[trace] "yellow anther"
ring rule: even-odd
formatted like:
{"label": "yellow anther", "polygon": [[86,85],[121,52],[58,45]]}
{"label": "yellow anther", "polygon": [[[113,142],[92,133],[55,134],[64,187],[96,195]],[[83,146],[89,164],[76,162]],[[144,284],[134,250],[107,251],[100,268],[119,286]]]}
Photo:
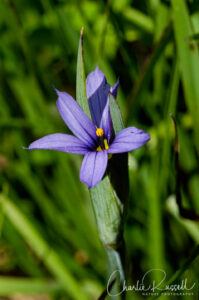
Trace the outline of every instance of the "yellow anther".
{"label": "yellow anther", "polygon": [[96,131],[96,135],[100,137],[103,136],[104,132],[102,128],[97,128]]}
{"label": "yellow anther", "polygon": [[98,146],[96,150],[97,151],[102,151],[102,150],[101,146]]}
{"label": "yellow anther", "polygon": [[109,146],[107,140],[108,139],[104,139],[104,145],[106,150],[110,149],[109,148]]}
{"label": "yellow anther", "polygon": [[111,153],[108,154],[108,159],[111,159],[113,154]]}

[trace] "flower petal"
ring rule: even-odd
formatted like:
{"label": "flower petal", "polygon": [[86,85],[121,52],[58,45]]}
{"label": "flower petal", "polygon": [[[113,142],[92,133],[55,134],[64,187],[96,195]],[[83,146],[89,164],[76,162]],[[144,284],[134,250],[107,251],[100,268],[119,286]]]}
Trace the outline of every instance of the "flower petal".
{"label": "flower petal", "polygon": [[85,154],[89,151],[87,146],[80,140],[76,137],[71,135],[65,134],[57,133],[55,134],[51,134],[43,137],[30,144],[31,145],[27,148],[30,150],[44,149],[51,150],[56,150],[64,152],[67,152],[75,154],[80,154],[84,155]]}
{"label": "flower petal", "polygon": [[119,91],[117,91],[120,84],[119,82],[119,78],[116,83],[115,83],[113,87],[111,87],[110,91],[112,95],[116,98],[117,98],[117,92]]}
{"label": "flower petal", "polygon": [[108,93],[110,89],[111,88],[109,84],[107,84],[105,76],[101,70],[97,67],[96,66],[96,70],[90,73],[87,78],[86,81],[86,88],[89,107],[92,119],[94,123],[97,127],[100,127],[100,124],[104,108],[105,108],[107,101]]}
{"label": "flower petal", "polygon": [[82,141],[91,148],[93,148],[95,144],[96,136],[96,129],[93,123],[83,111],[76,101],[68,94],[64,92],[60,92],[56,90],[58,97],[57,102],[57,106],[60,114],[62,118],[66,124],[73,133],[75,135]]}
{"label": "flower petal", "polygon": [[84,183],[88,185],[88,188],[91,188],[98,184],[101,180],[102,179],[106,169],[108,160],[108,155],[106,150],[102,151],[92,152],[89,152],[85,155],[81,166],[80,173],[80,180]]}
{"label": "flower petal", "polygon": [[113,130],[112,120],[111,118],[110,109],[109,96],[106,98],[108,99],[105,107],[103,112],[100,124],[100,128],[102,128],[103,129],[105,138],[107,138],[108,143],[109,143]]}
{"label": "flower petal", "polygon": [[144,131],[135,127],[129,127],[125,129],[124,129],[118,133],[115,137],[113,142],[110,146],[108,153],[120,153],[127,152],[138,149],[139,148],[143,145],[150,139],[150,135]]}

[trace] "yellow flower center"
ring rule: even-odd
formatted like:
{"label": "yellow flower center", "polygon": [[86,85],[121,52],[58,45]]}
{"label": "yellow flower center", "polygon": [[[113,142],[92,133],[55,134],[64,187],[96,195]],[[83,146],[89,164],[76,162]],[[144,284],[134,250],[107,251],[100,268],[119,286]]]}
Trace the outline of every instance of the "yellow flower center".
{"label": "yellow flower center", "polygon": [[102,150],[101,146],[98,146],[96,150],[97,151],[102,151]]}
{"label": "yellow flower center", "polygon": [[109,146],[107,140],[108,139],[104,139],[104,145],[106,150],[110,149],[109,148]]}
{"label": "yellow flower center", "polygon": [[96,131],[96,135],[100,137],[103,136],[104,132],[102,128],[97,128]]}
{"label": "yellow flower center", "polygon": [[104,132],[105,131],[101,128],[97,128],[96,130],[96,134],[99,138],[99,145],[96,150],[97,151],[108,150],[109,148],[108,142],[106,138],[103,138]]}
{"label": "yellow flower center", "polygon": [[106,139],[102,140],[102,141],[101,145],[98,146],[96,150],[97,151],[101,151],[105,149],[108,150],[109,148],[108,142],[107,139]]}

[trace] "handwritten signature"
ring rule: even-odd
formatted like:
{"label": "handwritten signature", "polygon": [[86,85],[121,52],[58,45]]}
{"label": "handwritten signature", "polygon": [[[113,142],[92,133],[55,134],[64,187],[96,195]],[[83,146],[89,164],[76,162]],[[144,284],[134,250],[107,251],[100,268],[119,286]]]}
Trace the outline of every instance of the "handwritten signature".
{"label": "handwritten signature", "polygon": [[[109,278],[107,285],[107,293],[111,296],[116,296],[128,291],[134,291],[149,292],[153,293],[159,291],[159,292],[164,291],[176,292],[179,291],[189,291],[193,289],[196,284],[195,282],[190,286],[188,288],[187,279],[187,278],[183,279],[180,284],[167,284],[162,287],[164,282],[166,278],[166,273],[164,270],[160,269],[151,269],[145,273],[141,280],[137,280],[136,284],[132,285],[127,285],[125,280],[124,280],[122,285],[121,286],[121,290],[117,293],[115,294],[111,293],[111,282],[117,277],[120,281],[121,279],[121,275],[119,270],[115,270],[111,275]],[[161,277],[161,278],[157,283],[154,279],[150,284],[145,283],[151,278],[151,274],[154,272],[159,272]]]}

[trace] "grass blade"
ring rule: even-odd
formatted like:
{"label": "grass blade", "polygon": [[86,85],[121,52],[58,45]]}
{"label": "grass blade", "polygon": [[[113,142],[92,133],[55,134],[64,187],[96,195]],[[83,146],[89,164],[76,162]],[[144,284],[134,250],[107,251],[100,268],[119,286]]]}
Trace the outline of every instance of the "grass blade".
{"label": "grass blade", "polygon": [[72,299],[77,299],[77,300],[81,297],[82,300],[88,300],[84,293],[80,287],[78,282],[74,279],[60,259],[58,255],[51,249],[45,241],[39,234],[29,221],[15,205],[15,204],[10,201],[6,196],[0,195],[0,202],[2,203],[5,215],[34,251],[37,255],[43,262],[51,273],[64,285],[64,288],[69,295],[71,295]]}
{"label": "grass blade", "polygon": [[33,279],[9,277],[5,277],[1,276],[0,279],[0,296],[8,297],[18,293],[23,294],[29,294],[27,295],[34,294],[42,294],[51,293],[63,289],[63,285],[50,279],[51,280],[45,279],[46,280],[37,279]]}
{"label": "grass blade", "polygon": [[154,29],[154,24],[151,18],[148,16],[140,12],[140,11],[133,8],[129,8],[128,6],[128,9],[124,10],[123,14],[126,19],[132,22],[132,23],[148,33],[153,33]]}
{"label": "grass blade", "polygon": [[85,76],[84,62],[83,49],[83,27],[82,27],[80,35],[79,45],[78,52],[77,64],[76,81],[76,99],[79,104],[82,108],[85,113],[90,117],[90,113],[88,104],[86,91]]}
{"label": "grass blade", "polygon": [[[186,4],[185,0],[171,0],[172,7],[173,13],[173,17],[175,37],[180,66],[181,75],[184,89],[186,102],[192,116],[195,128],[199,128],[199,86],[198,82],[199,62],[199,54],[197,45],[195,41],[189,41],[188,38],[194,34],[192,27],[190,18]],[[195,129],[195,141],[197,148],[198,153],[199,151],[199,131]]]}

